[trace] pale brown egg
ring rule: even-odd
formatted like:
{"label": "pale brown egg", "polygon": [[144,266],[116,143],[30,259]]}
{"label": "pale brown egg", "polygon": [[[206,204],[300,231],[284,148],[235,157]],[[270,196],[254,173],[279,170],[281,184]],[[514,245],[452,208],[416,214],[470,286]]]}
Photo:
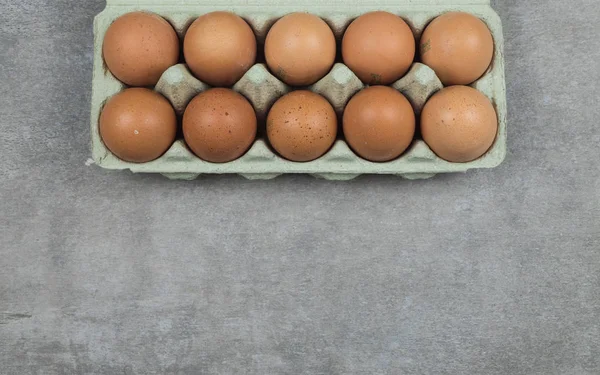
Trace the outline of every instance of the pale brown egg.
{"label": "pale brown egg", "polygon": [[115,77],[124,83],[131,86],[154,86],[166,70],[170,67],[177,64],[179,57],[180,46],[178,37],[171,24],[161,17],[155,14],[143,12],[134,12],[123,15],[110,25],[105,35],[103,45],[103,57],[108,68]]}
{"label": "pale brown egg", "polygon": [[280,155],[289,160],[299,162],[307,162],[317,159],[325,154],[334,144],[337,134],[337,119],[336,114],[332,106],[324,97],[309,91],[300,90],[291,92],[278,100],[271,109],[267,118],[267,134],[270,144]]}
{"label": "pale brown egg", "polygon": [[217,163],[224,163],[234,161],[246,153],[255,140],[257,132],[257,121],[256,114],[252,106],[244,96],[232,90],[224,88],[214,88],[199,94],[189,104],[184,114],[183,121],[183,133],[188,146],[197,156],[206,161]]}
{"label": "pale brown egg", "polygon": [[485,95],[473,88],[466,86],[451,86],[441,90],[433,96],[426,104],[421,115],[421,131],[424,140],[435,153],[441,158],[451,162],[461,163],[473,161],[484,155],[492,146],[496,138],[498,130],[498,118],[492,103]]}
{"label": "pale brown egg", "polygon": [[410,103],[403,94],[392,88],[385,86],[372,86],[361,91],[352,98],[345,109],[343,120],[343,127],[346,140],[352,149],[359,155],[365,159],[376,162],[384,162],[393,160],[403,154],[411,144],[415,135],[416,121],[414,111]]}
{"label": "pale brown egg", "polygon": [[345,33],[342,44],[342,53],[344,62],[364,83],[374,85],[388,85],[401,78],[409,69],[414,61],[416,49],[414,36],[410,28],[402,18],[387,12],[377,11],[363,15],[352,22]]}
{"label": "pale brown egg", "polygon": [[480,78],[488,69],[492,61],[494,52],[494,42],[490,30],[484,22],[471,14],[460,12],[450,12],[436,18],[429,24],[422,35],[420,46],[421,60],[434,70],[444,85],[468,85]]}
{"label": "pale brown egg", "polygon": [[275,23],[268,33],[265,44],[265,55],[268,66],[277,77],[286,83],[293,86],[304,86],[313,84],[326,75],[331,69],[335,61],[336,53],[336,42],[333,32],[326,22],[314,15],[306,13],[292,13],[282,18]]}
{"label": "pale brown egg", "polygon": [[241,79],[246,72],[252,67],[256,60],[257,50],[256,38],[250,26],[241,17],[229,12],[218,11],[200,16],[189,28],[184,39],[184,53],[186,62],[195,76],[202,81],[212,86],[230,87]]}
{"label": "pale brown egg", "polygon": [[177,121],[175,112],[169,101],[157,92],[143,88],[127,89],[108,100],[102,111],[99,122],[99,129],[102,140],[108,149],[119,158],[125,161],[139,163],[145,163],[159,158],[171,147],[175,140],[177,129]]}

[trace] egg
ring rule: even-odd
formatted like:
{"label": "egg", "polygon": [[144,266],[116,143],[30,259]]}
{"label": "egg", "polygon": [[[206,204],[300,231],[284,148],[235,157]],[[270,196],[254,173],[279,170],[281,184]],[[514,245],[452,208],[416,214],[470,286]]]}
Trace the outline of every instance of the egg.
{"label": "egg", "polygon": [[352,149],[360,156],[365,159],[376,162],[385,162],[393,160],[403,154],[412,143],[415,133],[416,123],[415,114],[411,105],[407,98],[395,89],[385,86],[372,86],[357,93],[349,102],[344,112],[343,119],[343,129],[346,140]]}
{"label": "egg", "polygon": [[485,95],[473,88],[465,86],[452,86],[443,89],[430,98],[423,110],[421,116],[421,131],[424,140],[439,157],[448,161],[458,163],[469,162],[477,159],[486,153],[492,146],[496,138],[498,130],[498,118],[492,103]]}
{"label": "egg", "polygon": [[297,162],[307,162],[317,159],[325,154],[332,146],[336,139],[337,133],[337,119],[336,114],[332,106],[324,97],[310,91],[301,90],[291,92],[278,100],[271,109],[267,118],[267,134],[270,144],[280,155],[289,160]]}
{"label": "egg", "polygon": [[489,68],[493,58],[494,50],[494,42],[490,30],[482,20],[470,14],[461,12],[450,12],[436,18],[428,25],[421,37],[420,50],[422,62],[434,70],[444,85],[468,85],[481,77]]}
{"label": "egg", "polygon": [[292,13],[278,20],[268,32],[265,44],[265,55],[268,66],[277,77],[286,83],[293,86],[304,86],[313,84],[326,75],[331,69],[335,61],[336,53],[336,41],[333,32],[326,22],[314,15],[305,13]]}
{"label": "egg", "polygon": [[179,39],[171,24],[158,15],[144,12],[134,12],[123,15],[111,24],[106,32],[103,43],[103,56],[107,67],[117,79],[130,86],[152,86],[156,85],[163,73],[170,67],[178,63],[180,48]]}
{"label": "egg", "polygon": [[99,122],[99,129],[101,138],[108,149],[119,158],[125,161],[137,163],[145,163],[156,159],[163,155],[172,145],[175,141],[177,129],[177,121],[175,112],[169,101],[157,92],[144,88],[129,88],[108,100],[102,111]]}
{"label": "egg", "polygon": [[256,60],[257,50],[256,38],[250,26],[241,17],[229,12],[218,11],[206,14],[195,20],[189,28],[184,39],[184,54],[186,62],[194,75],[203,82],[213,86],[226,87],[231,86],[241,79],[246,72],[252,67]]}
{"label": "egg", "polygon": [[214,163],[224,163],[234,161],[246,153],[255,140],[257,132],[257,121],[256,114],[252,106],[244,96],[230,89],[222,88],[213,88],[199,94],[190,102],[183,116],[183,131],[185,140],[190,149],[203,160]]}
{"label": "egg", "polygon": [[402,18],[388,12],[376,11],[361,16],[352,22],[345,32],[342,43],[342,53],[344,62],[364,83],[374,85],[387,85],[396,81],[406,74],[414,61],[416,49],[415,38],[410,28]]}

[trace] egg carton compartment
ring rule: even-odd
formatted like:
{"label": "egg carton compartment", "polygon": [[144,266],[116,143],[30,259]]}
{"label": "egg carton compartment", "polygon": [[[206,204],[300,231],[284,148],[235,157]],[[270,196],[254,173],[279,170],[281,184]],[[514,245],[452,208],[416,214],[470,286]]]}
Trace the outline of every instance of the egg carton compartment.
{"label": "egg carton compartment", "polygon": [[[353,5],[337,0],[324,2],[304,0],[270,2],[248,0],[244,1],[204,4],[189,0],[170,1],[164,0],[108,0],[106,9],[95,19],[95,60],[91,120],[93,157],[96,164],[104,168],[116,170],[130,170],[135,173],[160,173],[172,179],[194,179],[204,174],[239,174],[250,179],[270,179],[282,174],[301,173],[332,180],[349,180],[363,174],[383,174],[396,175],[409,179],[429,178],[441,173],[464,172],[471,169],[496,167],[504,160],[506,152],[506,107],[502,26],[499,18],[486,0],[467,0],[452,2],[441,0],[414,0],[406,4],[367,0]],[[173,26],[182,40],[189,25],[200,15],[219,10],[232,11],[246,20],[256,34],[259,51],[271,26],[281,17],[292,12],[308,12],[323,18],[333,30],[339,45],[347,27],[358,16],[376,10],[388,11],[402,17],[410,26],[418,43],[421,34],[429,22],[438,16],[449,11],[464,11],[480,17],[488,26],[495,40],[495,52],[493,61],[488,72],[471,86],[485,94],[492,102],[497,112],[499,124],[497,138],[491,149],[481,158],[469,163],[452,163],[438,158],[422,140],[416,139],[406,153],[394,161],[382,163],[371,162],[358,157],[341,138],[327,154],[312,162],[301,163],[288,161],[273,152],[264,137],[259,137],[247,153],[239,159],[225,164],[210,163],[200,159],[189,150],[183,140],[179,140],[160,158],[152,162],[140,164],[124,162],[116,157],[104,146],[99,133],[98,120],[104,104],[110,97],[127,88],[105,68],[102,55],[102,42],[107,29],[113,21],[123,14],[139,10],[153,12],[167,19]],[[258,62],[232,88],[247,98],[255,108],[259,122],[259,134],[264,133],[264,121],[270,108],[277,99],[295,89],[283,83],[272,74],[264,63]],[[211,88],[192,75],[182,60],[163,74],[155,89],[169,99],[178,114],[182,115],[187,105],[197,94]],[[306,88],[327,98],[340,116],[351,97],[366,86],[339,59],[328,75],[310,87]],[[433,70],[421,63],[415,62],[407,74],[390,86],[406,95],[418,116],[428,98],[443,87]]]}

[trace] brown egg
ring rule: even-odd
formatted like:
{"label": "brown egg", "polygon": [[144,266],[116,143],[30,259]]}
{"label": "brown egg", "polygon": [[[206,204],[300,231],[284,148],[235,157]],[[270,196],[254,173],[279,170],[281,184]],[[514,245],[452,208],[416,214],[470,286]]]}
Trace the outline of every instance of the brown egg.
{"label": "brown egg", "polygon": [[231,86],[241,79],[246,72],[252,67],[256,60],[257,48],[256,38],[250,26],[240,17],[232,13],[219,11],[200,16],[189,28],[184,39],[184,52],[186,63],[197,78],[206,83],[213,86]]}
{"label": "brown egg", "polygon": [[215,163],[226,163],[237,159],[246,153],[255,140],[257,131],[257,121],[256,114],[252,106],[244,96],[232,90],[223,88],[215,88],[204,92],[195,97],[188,106],[183,116],[183,131],[186,142],[192,151],[203,160]]}
{"label": "brown egg", "polygon": [[494,41],[489,29],[483,21],[471,14],[459,12],[451,12],[438,17],[428,25],[421,38],[420,49],[422,61],[434,70],[444,85],[468,85],[481,77],[488,69],[492,61],[494,50]]}
{"label": "brown egg", "polygon": [[475,89],[465,86],[452,86],[442,89],[437,93],[426,103],[421,116],[421,131],[424,140],[438,156],[448,161],[460,163],[473,161],[486,153],[491,147],[495,141],[498,129],[498,118],[492,103],[485,95]]}
{"label": "brown egg", "polygon": [[292,13],[278,20],[270,30],[266,38],[265,49],[266,60],[270,70],[280,79],[291,86],[304,86],[313,84],[326,75],[331,69],[334,63],[336,55],[336,43],[334,35],[327,23],[317,16],[305,13]]}
{"label": "brown egg", "polygon": [[99,127],[100,134],[104,143],[109,150],[119,158],[125,161],[139,163],[149,162],[160,157],[171,147],[175,140],[177,129],[177,121],[175,112],[169,101],[157,92],[143,88],[127,89],[111,98],[104,107],[100,116]]}
{"label": "brown egg", "polygon": [[364,83],[374,85],[387,85],[396,81],[406,74],[414,61],[416,48],[415,43],[415,38],[410,28],[402,18],[387,12],[377,11],[363,15],[352,22],[345,33],[342,44],[342,53],[344,62]]}
{"label": "brown egg", "polygon": [[299,162],[305,162],[314,160],[322,156],[332,147],[337,135],[337,119],[335,111],[329,102],[323,97],[309,91],[300,90],[291,92],[278,100],[270,110],[267,120],[267,134],[271,145],[280,155],[289,160]]}
{"label": "brown egg", "polygon": [[135,12],[126,14],[117,19],[108,29],[104,38],[103,47],[103,56],[109,70],[119,80],[130,86],[152,86],[156,85],[162,74],[170,67],[177,64],[180,50],[178,37],[172,26],[163,18],[154,14],[142,12]]}
{"label": "brown egg", "polygon": [[343,127],[346,140],[352,149],[359,155],[365,159],[376,162],[384,162],[394,160],[406,151],[413,141],[416,125],[415,115],[411,104],[401,93],[394,89],[386,86],[372,86],[361,91],[352,98],[346,107],[343,118]]}

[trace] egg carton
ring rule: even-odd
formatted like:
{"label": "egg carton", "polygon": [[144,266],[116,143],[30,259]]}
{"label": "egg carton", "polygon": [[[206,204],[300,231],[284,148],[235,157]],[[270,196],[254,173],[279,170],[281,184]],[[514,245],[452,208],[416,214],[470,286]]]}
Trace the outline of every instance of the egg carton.
{"label": "egg carton", "polygon": [[[93,159],[98,166],[114,170],[130,170],[135,173],[160,173],[169,178],[192,180],[204,174],[238,174],[250,179],[272,179],[282,174],[297,173],[308,174],[331,180],[349,180],[363,174],[381,174],[396,175],[408,179],[426,179],[441,173],[464,172],[471,169],[496,167],[504,160],[506,153],[506,118],[507,114],[504,63],[504,45],[501,21],[487,0],[303,0],[168,0],[107,0],[107,8],[96,17],[94,24],[95,45],[91,125]],[[231,11],[245,19],[252,28],[257,38],[259,51],[263,48],[269,28],[281,17],[292,12],[308,12],[323,18],[333,30],[339,46],[346,29],[355,18],[370,11],[383,10],[401,16],[410,26],[418,41],[427,24],[439,15],[451,11],[468,12],[482,19],[491,30],[495,43],[494,59],[488,72],[471,86],[483,93],[492,101],[498,115],[499,126],[496,141],[490,150],[480,158],[470,163],[452,163],[441,159],[433,153],[424,141],[416,139],[405,154],[392,162],[376,163],[365,160],[356,155],[341,137],[327,154],[315,161],[303,163],[289,161],[277,155],[270,147],[265,138],[264,122],[269,109],[278,98],[295,89],[286,85],[271,74],[265,63],[257,63],[232,87],[254,105],[259,121],[259,137],[247,154],[235,161],[223,164],[210,163],[197,158],[180,138],[161,158],[148,163],[138,164],[121,161],[105,147],[99,133],[99,117],[106,101],[127,87],[112,75],[105,65],[102,54],[102,45],[105,33],[112,22],[125,13],[141,10],[153,12],[169,20],[182,40],[188,27],[200,15],[219,10]],[[350,69],[341,63],[340,57],[329,74],[307,89],[325,96],[334,107],[340,118],[349,99],[365,86]],[[183,62],[165,71],[155,89],[171,101],[178,115],[182,115],[188,103],[194,96],[210,87],[193,76]],[[416,61],[406,76],[391,85],[407,97],[418,115],[429,97],[443,87],[433,70]]]}

